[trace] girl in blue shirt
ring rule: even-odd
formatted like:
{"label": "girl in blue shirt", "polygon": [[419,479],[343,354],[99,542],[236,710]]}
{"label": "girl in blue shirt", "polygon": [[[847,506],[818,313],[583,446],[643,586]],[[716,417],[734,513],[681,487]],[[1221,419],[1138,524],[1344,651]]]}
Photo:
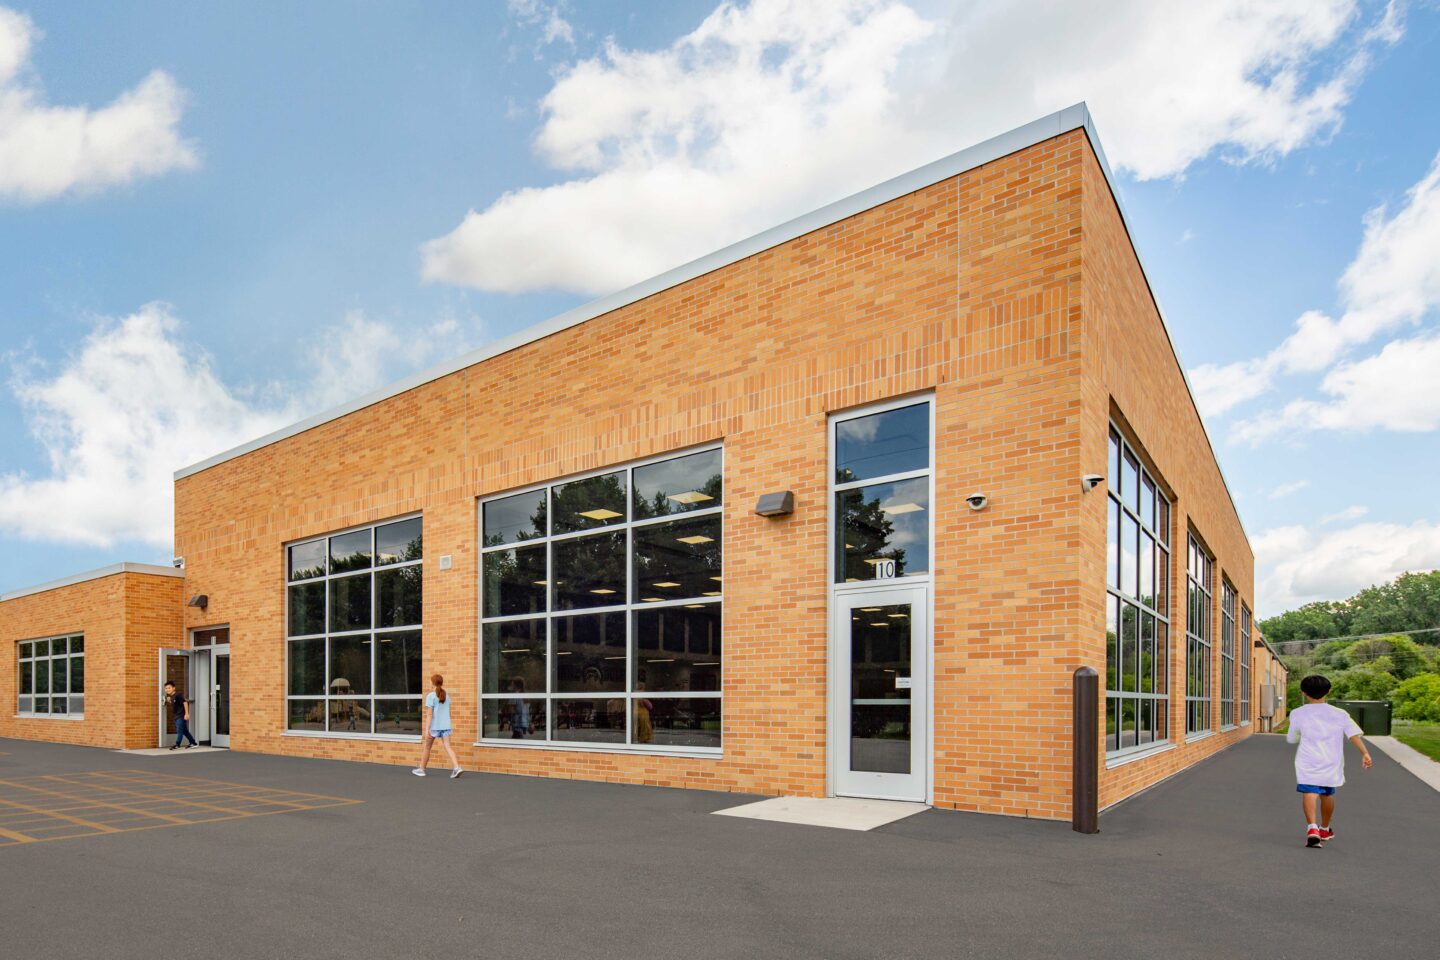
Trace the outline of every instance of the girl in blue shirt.
{"label": "girl in blue shirt", "polygon": [[450,715],[450,702],[443,684],[443,676],[437,673],[431,676],[433,690],[425,697],[423,715],[423,740],[421,764],[412,770],[413,775],[421,777],[426,776],[426,768],[434,740],[440,740],[453,765],[450,779],[458,778],[462,773],[461,765],[450,743],[452,729]]}

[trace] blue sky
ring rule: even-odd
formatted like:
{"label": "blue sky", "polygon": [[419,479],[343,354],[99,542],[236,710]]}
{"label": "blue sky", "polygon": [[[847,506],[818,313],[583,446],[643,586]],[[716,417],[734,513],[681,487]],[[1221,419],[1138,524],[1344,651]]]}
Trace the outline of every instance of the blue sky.
{"label": "blue sky", "polygon": [[1201,11],[1122,0],[1059,17],[1037,15],[1030,0],[999,4],[936,0],[756,0],[752,2],[399,4],[91,5],[0,1],[0,591],[120,560],[169,561],[169,474],[188,463],[1077,100],[1089,101],[1119,180],[1135,234],[1257,553],[1260,615],[1309,599],[1339,597],[1403,570],[1440,567],[1440,507],[1433,494],[1440,424],[1440,175],[1440,12],[1434,4],[1315,0],[1209,4]]}

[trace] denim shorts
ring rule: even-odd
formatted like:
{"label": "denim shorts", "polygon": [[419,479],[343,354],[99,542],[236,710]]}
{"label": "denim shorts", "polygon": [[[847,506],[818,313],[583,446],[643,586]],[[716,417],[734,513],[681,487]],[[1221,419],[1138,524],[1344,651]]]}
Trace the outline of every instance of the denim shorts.
{"label": "denim shorts", "polygon": [[1331,796],[1335,794],[1336,788],[1332,786],[1321,786],[1305,784],[1298,784],[1296,790],[1301,793],[1314,794],[1322,796]]}
{"label": "denim shorts", "polygon": [[452,732],[451,729],[445,729],[441,730],[430,730],[430,737],[437,739],[450,736]]}

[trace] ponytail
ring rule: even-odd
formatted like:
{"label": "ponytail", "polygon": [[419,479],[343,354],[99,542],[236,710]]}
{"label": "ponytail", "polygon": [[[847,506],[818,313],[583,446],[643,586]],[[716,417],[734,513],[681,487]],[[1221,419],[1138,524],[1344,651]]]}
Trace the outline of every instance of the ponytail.
{"label": "ponytail", "polygon": [[439,702],[442,703],[446,702],[447,696],[446,692],[443,686],[443,676],[439,673],[432,675],[431,680],[432,684],[435,688],[435,693]]}

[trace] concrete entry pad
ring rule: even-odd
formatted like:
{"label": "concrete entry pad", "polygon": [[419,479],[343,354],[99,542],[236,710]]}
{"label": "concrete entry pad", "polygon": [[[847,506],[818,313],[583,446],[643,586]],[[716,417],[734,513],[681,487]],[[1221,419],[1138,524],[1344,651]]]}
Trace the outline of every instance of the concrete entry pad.
{"label": "concrete entry pad", "polygon": [[927,804],[842,797],[822,798],[800,797],[779,797],[715,811],[717,815],[859,831],[869,831],[928,810]]}
{"label": "concrete entry pad", "polygon": [[204,746],[196,746],[188,749],[182,748],[173,750],[169,747],[126,749],[114,751],[122,754],[134,756],[176,756],[188,754],[196,754],[228,752],[223,748]]}

